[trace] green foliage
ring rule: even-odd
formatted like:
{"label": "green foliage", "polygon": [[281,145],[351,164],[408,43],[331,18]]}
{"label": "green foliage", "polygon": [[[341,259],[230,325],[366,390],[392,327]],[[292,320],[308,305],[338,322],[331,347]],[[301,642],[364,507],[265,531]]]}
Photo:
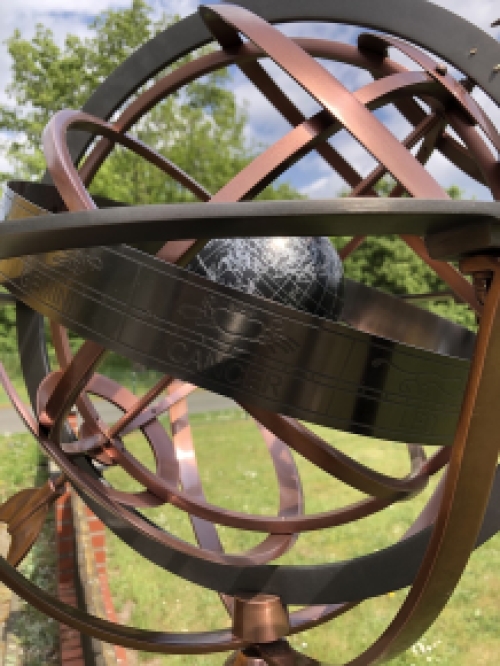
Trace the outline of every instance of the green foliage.
{"label": "green foliage", "polygon": [[[62,49],[56,44],[52,31],[41,24],[37,25],[34,37],[30,40],[24,39],[18,29],[7,41],[8,48],[12,61],[12,81],[7,90],[14,103],[10,105],[0,105],[0,130],[12,132],[12,139],[3,149],[17,176],[34,179],[39,177],[44,171],[44,161],[40,145],[41,134],[50,117],[58,110],[65,108],[80,108],[95,89],[119,63],[151,35],[152,27],[146,3],[142,0],[133,0],[131,8],[127,10],[104,12],[90,26],[92,37],[84,39],[69,34]],[[10,174],[2,174],[4,178]]]}
{"label": "green foliage", "polygon": [[[371,237],[366,238],[361,246],[346,259],[344,266],[347,277],[395,295],[420,294],[448,290],[447,285],[397,236]],[[419,305],[469,328],[476,328],[475,316],[467,305],[455,303],[451,298],[440,302],[419,302]],[[376,189],[381,196],[387,196],[395,184],[389,179],[384,179],[377,184]],[[458,199],[463,195],[458,186],[452,186],[447,191],[451,198]],[[349,239],[345,238],[332,238],[332,242],[340,249]]]}
{"label": "green foliage", "polygon": [[[2,355],[13,355],[16,351],[15,322],[15,308],[13,305],[1,306],[0,304],[0,338],[2,342]],[[0,287],[0,293],[5,293],[4,289]],[[0,362],[5,362],[1,358]]]}
{"label": "green foliage", "polygon": [[[37,180],[45,170],[40,138],[44,127],[55,112],[64,108],[81,108],[102,81],[139,47],[178,18],[164,15],[159,21],[153,21],[151,7],[143,0],[133,0],[130,8],[105,11],[90,24],[91,36],[84,39],[70,34],[62,47],[58,46],[50,29],[38,24],[33,40],[25,40],[18,29],[7,42],[12,61],[12,81],[7,91],[11,98],[10,104],[0,105],[0,130],[9,133],[9,139],[0,149],[11,165],[11,172],[0,174],[0,179],[14,176]],[[132,134],[155,149],[192,176],[210,192],[214,193],[244,167],[252,157],[252,151],[245,139],[246,112],[237,105],[233,93],[224,86],[228,80],[228,71],[220,70],[195,81],[156,106],[131,129]],[[118,146],[102,167],[90,190],[129,203],[154,203],[193,200],[191,194],[159,170]],[[262,198],[295,198],[299,194],[287,185],[268,188]],[[176,66],[188,62],[193,56],[184,56]]]}

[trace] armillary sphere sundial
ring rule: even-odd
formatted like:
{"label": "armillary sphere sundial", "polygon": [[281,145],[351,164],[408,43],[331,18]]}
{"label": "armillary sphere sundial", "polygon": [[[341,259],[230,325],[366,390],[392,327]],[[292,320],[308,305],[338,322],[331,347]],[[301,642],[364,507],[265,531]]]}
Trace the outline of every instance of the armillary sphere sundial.
{"label": "armillary sphere sundial", "polygon": [[[229,663],[297,666],[319,663],[292,649],[286,637],[336,617],[367,598],[410,586],[408,596],[382,636],[350,664],[371,664],[391,658],[412,645],[439,615],[459,580],[472,550],[500,530],[500,476],[497,471],[500,332],[499,203],[452,201],[424,167],[435,151],[500,197],[499,132],[471,95],[476,88],[500,104],[500,46],[478,28],[429,2],[414,0],[243,0],[237,5],[206,6],[156,37],[125,61],[99,88],[81,111],[64,110],[53,117],[42,136],[48,171],[43,183],[10,182],[5,193],[5,219],[0,226],[1,283],[16,296],[19,350],[34,414],[21,402],[4,372],[1,382],[34,437],[62,471],[58,482],[11,499],[0,510],[13,538],[8,558],[0,561],[0,579],[31,604],[61,622],[105,641],[152,652],[192,654],[229,651]],[[116,625],[62,604],[23,578],[15,567],[35,541],[48,506],[67,479],[101,520],[136,552],[171,573],[219,593],[229,615],[227,627],[202,633],[154,632]],[[341,254],[343,259],[368,235],[398,234],[479,316],[478,335],[383,293],[346,280],[343,307],[338,321],[223,284],[184,269],[210,239],[352,236]],[[291,129],[215,194],[128,132],[147,111],[189,82],[228,65],[236,65],[290,124]],[[234,398],[265,430],[280,489],[279,515],[251,515],[214,506],[203,495],[191,442],[165,432],[157,414],[179,408],[194,385]],[[300,533],[342,525],[377,512],[422,490],[431,476],[446,469],[427,506],[399,542],[362,557],[307,566],[275,565],[273,559],[292,548]],[[126,207],[109,200],[93,200],[86,189],[116,143],[127,147],[193,193],[200,203]],[[314,151],[351,186],[351,197],[321,201],[253,202],[255,195],[309,151]],[[313,435],[299,420],[408,445],[410,472],[405,478],[393,478],[363,466]],[[366,496],[358,503],[320,514],[304,515],[301,487],[290,449]],[[97,371],[107,349],[165,373],[163,379],[144,396],[119,402],[120,387]],[[290,39],[272,25],[297,21],[353,24],[365,29],[356,46],[309,38]],[[190,515],[199,546],[187,544],[144,518],[138,509],[170,503]],[[261,65],[262,58],[270,58],[318,102],[322,110],[307,119]],[[366,178],[327,141],[343,128],[379,162]],[[224,553],[215,525],[265,533],[264,541],[246,553]],[[351,94],[317,59],[348,64],[370,72],[374,81]],[[150,441],[157,465],[155,474],[123,446],[121,434],[136,428]],[[400,142],[372,112],[391,103],[414,129]],[[144,488],[131,495],[102,482],[107,466],[120,466]],[[105,425],[88,398],[90,393],[118,402],[124,416],[112,426]],[[178,67],[134,97],[135,92],[169,65],[211,41],[215,49]],[[60,368],[48,370],[42,318],[49,318]],[[389,198],[378,198],[373,186],[388,172],[397,182]],[[84,421],[77,439],[66,427],[67,415],[75,405]],[[66,328],[86,339],[76,354],[71,355]],[[406,55],[407,68],[390,58],[389,51]],[[434,445],[435,453],[427,459],[421,445]]]}

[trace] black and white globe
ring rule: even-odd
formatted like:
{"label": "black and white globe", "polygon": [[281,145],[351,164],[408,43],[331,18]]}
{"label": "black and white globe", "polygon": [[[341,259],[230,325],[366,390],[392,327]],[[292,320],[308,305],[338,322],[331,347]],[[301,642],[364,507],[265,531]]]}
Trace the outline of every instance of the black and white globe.
{"label": "black and white globe", "polygon": [[295,308],[331,320],[338,320],[342,309],[344,289],[342,262],[329,239],[325,237],[309,237],[289,238],[275,237],[267,238],[216,239],[210,241],[190,263],[187,268],[193,272],[215,282]]}

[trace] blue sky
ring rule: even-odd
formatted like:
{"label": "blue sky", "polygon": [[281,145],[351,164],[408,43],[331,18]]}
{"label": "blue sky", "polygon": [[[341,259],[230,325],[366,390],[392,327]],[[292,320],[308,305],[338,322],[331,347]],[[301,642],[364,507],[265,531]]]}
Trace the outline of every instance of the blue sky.
{"label": "blue sky", "polygon": [[[89,22],[94,15],[107,9],[129,6],[131,0],[87,0],[84,11],[80,12],[69,8],[76,5],[69,0],[6,0],[7,7],[3,7],[0,31],[0,101],[7,101],[5,90],[9,80],[10,61],[4,41],[18,27],[26,38],[32,34],[36,23],[40,22],[51,28],[62,43],[66,34],[71,33],[83,36],[87,33]],[[289,128],[244,78],[235,71],[232,83],[238,101],[247,108],[249,119],[247,135],[249,141],[268,145]],[[329,198],[335,196],[343,184],[339,177],[333,174],[314,153],[296,165],[284,178],[312,198]],[[458,14],[500,39],[500,28],[490,29],[490,24],[500,17],[500,4],[495,0],[440,0],[436,3]],[[433,158],[428,168],[444,187],[456,183],[465,190],[466,195],[484,199],[489,196],[485,189],[475,185],[442,158]],[[354,41],[357,33],[354,29],[343,26],[298,25],[285,27],[287,34],[317,36],[344,41]],[[335,146],[363,173],[368,173],[374,163],[370,156],[345,133],[341,133],[335,140]],[[273,76],[287,91],[305,113],[312,114],[317,108],[316,104],[283,74],[276,66],[266,65]],[[175,13],[185,16],[195,11],[201,3],[197,0],[154,0],[150,2],[158,12]],[[336,67],[331,69],[349,89],[354,89],[369,80],[348,67]],[[379,116],[401,138],[408,133],[409,127],[397,114],[386,111]],[[485,96],[479,94],[477,98],[496,125],[500,125],[500,112]]]}

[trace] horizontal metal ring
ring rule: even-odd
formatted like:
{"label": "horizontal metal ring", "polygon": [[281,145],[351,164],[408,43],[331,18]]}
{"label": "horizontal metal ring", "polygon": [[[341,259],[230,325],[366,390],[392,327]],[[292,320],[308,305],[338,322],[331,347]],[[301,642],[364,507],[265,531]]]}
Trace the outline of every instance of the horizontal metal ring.
{"label": "horizontal metal ring", "polygon": [[[363,332],[214,284],[173,265],[169,265],[126,246],[34,255],[0,262],[1,281],[20,300],[76,332],[158,370],[257,407],[352,432],[403,442],[445,445],[452,441],[468,370],[468,362],[473,346],[474,334],[397,299],[370,290],[371,307],[368,317],[361,307],[358,314]],[[45,232],[54,237],[74,215],[91,220],[93,243],[101,242],[98,220],[113,213],[111,209],[83,213],[52,215],[0,224],[0,253],[26,254],[23,238],[16,250],[4,242],[4,229],[36,228],[43,219]],[[120,217],[133,211],[137,227],[143,229],[142,240],[149,238],[147,215],[156,215],[169,207],[144,207],[142,217],[137,208],[120,208]],[[390,333],[410,335],[410,340],[394,341],[369,334],[381,332],[372,321],[387,321],[387,303],[393,317]],[[193,237],[186,213],[191,204],[182,204],[182,219],[162,226],[177,227],[176,237]],[[295,233],[310,234],[314,215],[303,212],[294,225]],[[236,225],[241,235],[251,235],[255,217],[243,215]],[[434,352],[417,348],[419,331],[435,329],[440,330],[436,341],[427,333],[422,336],[423,347],[431,341]],[[216,217],[210,221],[211,234],[223,237]],[[267,234],[277,233],[275,219],[266,219]],[[208,214],[218,205],[203,205],[205,228]],[[122,240],[121,225],[114,223],[115,241]],[[299,350],[305,347],[316,350],[304,360]],[[348,304],[349,324],[355,323],[356,315]],[[353,292],[366,293],[367,288],[353,287]],[[230,204],[224,204],[220,210],[227,215]],[[234,313],[238,313],[238,328],[234,329]],[[14,205],[10,208],[18,218],[21,213]],[[378,300],[382,304],[380,316],[376,314]],[[421,317],[425,324],[414,325]]]}

